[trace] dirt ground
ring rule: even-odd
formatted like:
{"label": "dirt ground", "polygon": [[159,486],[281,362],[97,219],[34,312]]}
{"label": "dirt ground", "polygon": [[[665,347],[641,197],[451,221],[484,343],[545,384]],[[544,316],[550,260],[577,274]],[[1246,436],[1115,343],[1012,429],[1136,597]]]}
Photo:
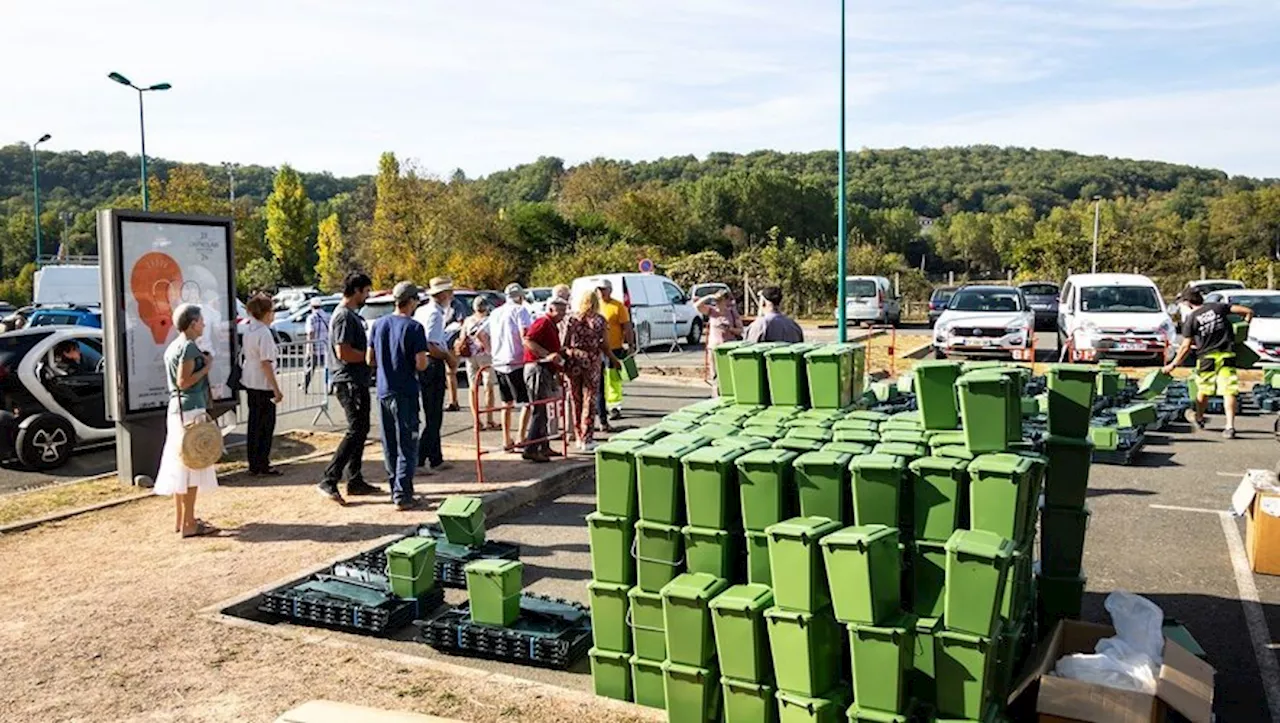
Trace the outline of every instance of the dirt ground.
{"label": "dirt ground", "polygon": [[[578,701],[549,697],[514,685],[484,684],[433,670],[390,663],[371,649],[334,649],[220,624],[199,615],[198,610],[339,555],[353,553],[377,540],[433,518],[431,513],[397,513],[386,498],[359,498],[347,507],[337,506],[312,491],[325,459],[288,465],[282,478],[257,479],[238,474],[224,475],[219,491],[199,497],[198,514],[227,531],[223,536],[182,540],[172,531],[173,505],[167,498],[150,498],[0,538],[0,576],[5,590],[0,607],[0,721],[268,721],[301,702],[317,698],[419,712],[472,721],[627,721],[631,718]],[[453,471],[417,480],[419,491],[436,500],[451,493],[479,491],[461,448],[445,450],[458,464]],[[486,464],[487,489],[497,489],[528,476],[530,466],[510,457],[496,456]],[[383,481],[379,448],[370,446],[365,457],[368,480]]]}

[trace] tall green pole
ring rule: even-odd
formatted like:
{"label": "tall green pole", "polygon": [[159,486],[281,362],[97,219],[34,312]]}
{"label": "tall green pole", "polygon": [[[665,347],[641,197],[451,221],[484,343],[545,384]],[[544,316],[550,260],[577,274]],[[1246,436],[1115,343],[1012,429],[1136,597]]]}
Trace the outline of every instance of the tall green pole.
{"label": "tall green pole", "polygon": [[40,144],[52,138],[49,134],[45,134],[32,145],[34,199],[35,229],[35,260],[38,268],[42,251],[42,233],[40,221],[40,187],[38,169],[38,158],[37,149]]}
{"label": "tall green pole", "polygon": [[143,211],[149,211],[149,205],[147,175],[147,163],[145,143],[145,124],[143,108],[143,90],[138,88],[139,109],[141,144],[141,175]]}
{"label": "tall green pole", "polygon": [[838,189],[838,254],[837,305],[837,338],[839,342],[847,342],[846,315],[847,232],[846,215],[846,158],[845,154],[846,102],[846,0],[841,0],[840,45],[840,91],[839,95],[840,109],[840,125],[838,155],[839,174]]}

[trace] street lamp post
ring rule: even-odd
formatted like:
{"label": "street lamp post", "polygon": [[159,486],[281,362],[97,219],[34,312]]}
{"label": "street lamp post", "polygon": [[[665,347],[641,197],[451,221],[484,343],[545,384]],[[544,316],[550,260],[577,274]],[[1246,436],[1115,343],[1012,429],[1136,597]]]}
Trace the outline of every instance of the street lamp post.
{"label": "street lamp post", "polygon": [[141,145],[141,178],[143,209],[145,211],[149,210],[145,138],[145,121],[144,116],[143,93],[150,91],[158,91],[169,90],[172,86],[168,83],[160,83],[145,87],[134,85],[129,79],[117,72],[112,72],[107,75],[111,80],[134,89],[138,92]]}
{"label": "street lamp post", "polygon": [[1095,212],[1093,238],[1091,272],[1097,274],[1099,233],[1100,229],[1100,205],[1102,198],[1100,195],[1094,195],[1093,199],[1095,203]]}
{"label": "street lamp post", "polygon": [[32,144],[34,201],[35,227],[35,258],[36,266],[39,267],[42,248],[42,233],[40,219],[40,190],[37,147],[42,143],[50,140],[51,135],[46,133]]}
{"label": "street lamp post", "polygon": [[238,164],[230,162],[223,162],[222,164],[228,175],[229,187],[229,201],[234,207],[235,197],[235,171],[238,167]]}
{"label": "street lamp post", "polygon": [[845,153],[846,131],[846,0],[841,0],[840,45],[839,142],[838,149],[838,225],[837,340],[842,343],[847,341],[846,316],[847,231],[846,214],[846,158]]}

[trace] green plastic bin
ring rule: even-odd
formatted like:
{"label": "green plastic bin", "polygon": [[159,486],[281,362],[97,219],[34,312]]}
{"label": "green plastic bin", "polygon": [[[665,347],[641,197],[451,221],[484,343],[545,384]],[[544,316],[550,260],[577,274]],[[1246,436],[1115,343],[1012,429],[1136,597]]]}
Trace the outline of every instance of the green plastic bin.
{"label": "green plastic bin", "polygon": [[[879,524],[897,528],[900,523],[901,491],[906,483],[905,474],[907,462],[902,457],[878,452],[852,458],[849,464],[852,482],[854,524],[861,526]],[[879,445],[877,451],[885,445]]]}
{"label": "green plastic bin", "polygon": [[758,343],[739,347],[729,352],[730,363],[733,367],[734,395],[737,403],[752,405],[767,405],[771,402],[765,354],[769,351],[784,345],[777,343]]}
{"label": "green plastic bin", "polygon": [[754,420],[771,423],[784,424],[796,418],[802,413],[807,411],[807,407],[795,406],[788,406],[775,404],[761,410],[753,418]]}
{"label": "green plastic bin", "polygon": [[749,584],[759,584],[772,586],[772,579],[768,540],[768,535],[763,532],[747,531],[744,536],[746,545],[746,560],[747,564],[746,579]]}
{"label": "green plastic bin", "polygon": [[630,616],[630,599],[628,595],[630,588],[624,585],[591,581],[588,585],[593,640],[595,648],[604,651],[630,654],[632,650],[632,638],[628,623]]}
{"label": "green plastic bin", "polygon": [[804,696],[781,690],[776,694],[778,702],[779,723],[844,723],[846,710],[849,705],[850,693],[846,686],[841,686],[819,696]]}
{"label": "green plastic bin", "polygon": [[1081,573],[1086,534],[1091,514],[1089,508],[1057,507],[1045,505],[1040,508],[1041,531],[1040,536],[1040,562],[1045,574],[1056,577],[1075,577]]}
{"label": "green plastic bin", "polygon": [[880,435],[878,431],[870,429],[833,429],[833,440],[840,441],[853,442],[870,446],[878,444],[880,440]]}
{"label": "green plastic bin", "polygon": [[735,459],[738,476],[742,524],[747,531],[762,532],[771,525],[792,517],[799,506],[794,484],[793,462],[799,455],[794,451],[771,448],[749,452]]}
{"label": "green plastic bin", "polygon": [[881,411],[865,409],[854,409],[845,413],[844,419],[857,419],[866,420],[874,422],[878,425],[888,420],[891,415]]}
{"label": "green plastic bin", "polygon": [[717,392],[722,397],[733,397],[735,393],[734,383],[733,368],[730,358],[730,353],[748,345],[745,341],[727,341],[717,346],[713,351],[715,357]]}
{"label": "green plastic bin", "polygon": [[635,586],[628,593],[629,604],[627,624],[630,630],[633,650],[637,656],[646,660],[659,661],[666,659],[665,621],[662,594],[646,592]]}
{"label": "green plastic bin", "polygon": [[849,511],[849,475],[848,468],[853,456],[836,452],[816,451],[802,454],[794,460],[794,478],[799,500],[799,515],[803,517],[824,517],[844,523],[852,522]]}
{"label": "green plastic bin", "polygon": [[757,438],[766,439],[772,444],[772,442],[782,438],[787,434],[788,428],[784,426],[772,424],[757,424],[751,423],[743,426],[741,434]]}
{"label": "green plastic bin", "polygon": [[830,344],[809,352],[805,356],[811,407],[818,409],[842,409],[849,406],[856,394],[860,392],[860,380],[855,381],[858,357],[864,358],[865,351],[862,346],[853,344]]}
{"label": "green plastic bin", "polygon": [[669,661],[663,661],[662,667],[668,716],[668,723],[704,723],[720,720],[721,697],[720,678],[717,669],[682,665]]}
{"label": "green plastic bin", "polygon": [[915,617],[900,612],[895,618],[878,625],[853,623],[847,626],[852,662],[854,697],[860,708],[886,711],[900,711],[906,708],[908,675],[911,668],[914,651]]}
{"label": "green plastic bin", "polygon": [[1154,370],[1145,375],[1139,384],[1138,391],[1138,396],[1143,399],[1148,400],[1154,399],[1164,392],[1164,391],[1173,380],[1172,376],[1166,373],[1162,370]]}
{"label": "green plastic bin", "polygon": [[955,431],[942,431],[933,433],[928,436],[927,443],[931,450],[935,450],[941,447],[948,446],[964,446],[966,443],[966,437],[963,431],[957,430]]}
{"label": "green plastic bin", "polygon": [[765,449],[771,447],[771,441],[766,439],[743,434],[730,437],[715,439],[711,442],[711,447],[723,447],[740,449],[744,453],[760,449]]}
{"label": "green plastic bin", "polygon": [[1037,611],[1040,630],[1051,630],[1061,619],[1079,619],[1081,615],[1083,596],[1087,583],[1087,578],[1083,573],[1073,576],[1053,576],[1042,574],[1037,563],[1035,575],[1037,598]]}
{"label": "green plastic bin", "polygon": [[667,445],[664,441],[636,452],[640,518],[647,521],[669,525],[682,525],[685,521],[685,505],[682,458],[703,445],[699,444],[673,442]]}
{"label": "green plastic bin", "polygon": [[921,430],[893,429],[889,429],[881,432],[881,443],[902,443],[916,445],[927,445],[927,440],[926,436]]}
{"label": "green plastic bin", "polygon": [[833,452],[846,454],[852,456],[857,456],[871,453],[872,446],[862,443],[846,441],[833,441],[824,444],[821,450],[823,452]]}
{"label": "green plastic bin", "polygon": [[[812,613],[823,610],[830,605],[831,599],[820,548],[820,539],[841,528],[841,523],[822,517],[798,517],[769,526],[767,530],[771,573],[777,606],[788,610]],[[790,690],[785,686],[780,686],[784,690]]]}
{"label": "green plastic bin", "polygon": [[933,456],[961,460],[969,463],[979,455],[972,452],[962,445],[944,445],[934,448],[932,451]]}
{"label": "green plastic bin", "polygon": [[673,421],[685,423],[696,424],[701,420],[709,415],[703,412],[686,410],[680,410],[667,414],[662,417],[660,421]]}
{"label": "green plastic bin", "polygon": [[805,354],[821,346],[817,344],[807,343],[798,343],[776,347],[765,352],[766,365],[771,402],[776,405],[795,406],[809,406],[809,396]]}
{"label": "green plastic bin", "polygon": [[647,442],[636,440],[611,440],[596,448],[597,511],[603,514],[634,519],[638,513],[635,453],[648,446]]}
{"label": "green plastic bin", "polygon": [[909,466],[912,486],[912,534],[915,539],[942,541],[948,540],[954,531],[964,527],[968,488],[968,463],[963,460],[941,457],[922,457],[911,462]]}
{"label": "green plastic bin", "polygon": [[467,546],[481,546],[485,541],[485,519],[482,500],[478,497],[462,496],[451,496],[442,502],[436,512],[446,539],[451,544]]}
{"label": "green plastic bin", "polygon": [[1137,428],[1156,423],[1157,419],[1155,405],[1146,401],[1116,410],[1117,424],[1123,428]]}
{"label": "green plastic bin", "polygon": [[[833,434],[830,428],[818,426],[792,426],[788,430],[784,438],[791,438],[802,439],[821,442],[825,443],[833,440]],[[806,420],[812,423],[817,424],[817,420]]]}
{"label": "green plastic bin", "polygon": [[956,392],[956,383],[961,374],[961,365],[955,362],[939,360],[917,362],[913,369],[918,404],[925,429],[936,430],[956,430],[960,423],[958,403]]}
{"label": "green plastic bin", "polygon": [[666,450],[686,448],[698,448],[708,444],[711,440],[694,431],[699,427],[693,426],[688,431],[671,433],[651,443],[650,448],[658,448]]}
{"label": "green plastic bin", "polygon": [[774,606],[765,611],[774,673],[777,687],[781,691],[804,696],[818,696],[833,688],[838,682],[842,665],[842,644],[839,627],[827,610],[817,615]]}
{"label": "green plastic bin", "polygon": [[771,685],[741,680],[733,679],[725,675],[721,680],[723,700],[723,723],[778,723],[778,705],[775,698],[775,690]]}
{"label": "green plastic bin", "polygon": [[901,615],[901,558],[898,529],[880,524],[847,527],[827,535],[820,540],[835,618],[841,622],[874,625],[890,622]]}
{"label": "green plastic bin", "polygon": [[936,636],[943,628],[941,618],[917,618],[913,643],[912,666],[908,676],[908,693],[911,698],[929,706],[935,705],[937,692],[935,673],[936,667],[935,658]]}
{"label": "green plastic bin", "polygon": [[699,667],[706,666],[715,660],[716,650],[709,605],[712,599],[728,588],[729,584],[725,579],[704,573],[686,573],[677,577],[665,586],[662,590],[667,659],[678,664]]}
{"label": "green plastic bin", "polygon": [[1119,431],[1117,426],[1097,426],[1088,428],[1088,439],[1093,446],[1094,450],[1101,451],[1113,451],[1117,449],[1119,445]]}
{"label": "green plastic bin", "polygon": [[629,586],[635,583],[636,566],[633,557],[633,547],[635,539],[635,524],[628,518],[606,515],[596,512],[586,516],[588,528],[592,573],[593,580]]}
{"label": "green plastic bin", "polygon": [[646,659],[638,656],[631,656],[630,662],[633,686],[634,702],[638,705],[663,710],[666,706],[666,699],[664,675],[662,669],[663,661]]}
{"label": "green plastic bin", "polygon": [[906,552],[910,555],[911,581],[911,601],[909,611],[921,617],[941,617],[945,610],[946,572],[947,553],[945,543],[940,543],[920,540],[908,544]]}
{"label": "green plastic bin", "polygon": [[[972,453],[1005,451],[1008,446],[1008,419],[1011,396],[1015,394],[1010,378],[1006,375],[991,371],[981,371],[962,375],[957,382],[961,412],[967,447]],[[1020,423],[1020,409],[1017,417]]]}
{"label": "green plastic bin", "polygon": [[881,442],[874,446],[871,453],[876,454],[896,456],[903,459],[905,464],[913,460],[928,455],[928,448],[923,444],[917,444],[902,442]]}
{"label": "green plastic bin", "polygon": [[1052,365],[1047,372],[1048,400],[1048,432],[1053,435],[1082,438],[1088,434],[1095,393],[1096,368],[1088,365],[1068,364]]}
{"label": "green plastic bin", "polygon": [[774,448],[794,451],[802,453],[820,451],[822,447],[826,442],[822,440],[817,440],[800,437],[785,436],[777,440],[773,444]]}
{"label": "green plastic bin", "polygon": [[1033,477],[1036,461],[1023,455],[1005,453],[979,455],[969,465],[970,528],[989,531],[1018,543],[1024,541],[1033,530],[1026,529],[1035,503],[1032,497],[1035,485]]}
{"label": "green plastic bin", "polygon": [[685,559],[683,553],[683,536],[681,527],[640,520],[634,524],[636,532],[634,550],[637,583],[641,589],[647,592],[657,593],[685,569]]}
{"label": "green plastic bin", "polygon": [[720,529],[685,526],[683,530],[685,541],[686,569],[692,573],[703,573],[730,580],[742,578],[737,569],[741,554],[742,536]]}
{"label": "green plastic bin", "polygon": [[719,439],[735,437],[740,432],[740,428],[726,424],[713,422],[708,422],[700,424],[692,430],[692,433],[705,437],[713,442]]}
{"label": "green plastic bin", "polygon": [[653,428],[662,432],[664,436],[658,439],[659,441],[667,436],[688,433],[695,429],[698,425],[694,423],[671,420],[665,420],[653,425]]}
{"label": "green plastic bin", "polygon": [[1003,599],[1007,570],[1013,556],[1014,546],[1011,541],[997,534],[981,530],[959,530],[947,541],[946,584],[944,595],[944,620],[948,630],[986,636],[994,635],[999,623],[999,609]]}
{"label": "green plastic bin", "polygon": [[1095,379],[1095,390],[1097,396],[1107,398],[1113,398],[1117,396],[1121,388],[1122,379],[1122,375],[1112,369],[1100,368]]}
{"label": "green plastic bin", "polygon": [[755,683],[769,683],[774,679],[768,645],[768,635],[764,612],[774,604],[774,595],[769,585],[748,584],[729,587],[711,601],[710,605],[717,652],[722,674],[725,678]]}
{"label": "green plastic bin", "polygon": [[739,528],[740,524],[740,507],[738,490],[737,469],[733,462],[746,453],[744,449],[722,446],[706,446],[693,451],[682,458],[685,501],[688,522],[690,526],[726,530]]}
{"label": "green plastic bin", "polygon": [[1048,463],[1045,470],[1044,491],[1045,500],[1049,505],[1059,507],[1080,507],[1084,505],[1086,498],[1093,451],[1093,445],[1089,439],[1073,438],[1050,435],[1044,439],[1044,447]]}
{"label": "green plastic bin", "polygon": [[975,720],[980,718],[993,700],[993,672],[997,650],[998,636],[980,636],[953,630],[942,630],[936,634],[935,680],[937,693],[936,708],[939,715]]}
{"label": "green plastic bin", "polygon": [[522,583],[523,563],[517,560],[481,559],[469,563],[464,567],[467,583],[467,591],[472,622],[479,624],[506,627],[513,625],[519,617]]}
{"label": "green plastic bin", "polygon": [[592,648],[589,653],[594,692],[598,696],[625,701],[633,701],[632,679],[629,654]]}
{"label": "green plastic bin", "polygon": [[[656,426],[649,426],[647,427],[635,428],[622,431],[612,436],[606,444],[608,445],[623,441],[637,441],[647,443],[652,443],[668,435],[668,433]],[[634,466],[632,473],[634,476]]]}
{"label": "green plastic bin", "polygon": [[873,420],[858,418],[844,418],[834,422],[831,427],[833,431],[846,430],[861,430],[878,431],[881,422]]}
{"label": "green plastic bin", "polygon": [[412,536],[400,540],[388,547],[385,552],[387,563],[386,572],[392,594],[401,599],[416,599],[431,591],[435,585],[435,572],[436,542],[433,538]]}

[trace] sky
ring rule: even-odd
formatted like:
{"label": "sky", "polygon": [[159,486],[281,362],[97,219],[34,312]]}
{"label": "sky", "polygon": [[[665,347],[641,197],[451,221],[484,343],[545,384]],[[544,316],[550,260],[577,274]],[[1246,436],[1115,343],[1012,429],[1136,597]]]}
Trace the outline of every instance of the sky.
{"label": "sky", "polygon": [[[569,0],[464,2],[432,0],[38,0],[0,0],[0,67],[7,68],[0,112],[0,144],[33,140],[50,132],[49,150],[138,150],[137,94],[106,79],[115,70],[141,85],[170,82],[172,90],[146,94],[147,154],[181,161],[258,163],[348,175],[375,172],[378,155],[387,149],[442,177],[460,167],[472,178],[549,155],[574,163],[600,156],[636,160],[720,151],[833,149],[838,144],[840,33],[838,0]],[[977,144],[1016,145],[1185,163],[1260,177],[1280,177],[1280,1],[1250,0],[848,0],[846,107],[848,149]]]}

